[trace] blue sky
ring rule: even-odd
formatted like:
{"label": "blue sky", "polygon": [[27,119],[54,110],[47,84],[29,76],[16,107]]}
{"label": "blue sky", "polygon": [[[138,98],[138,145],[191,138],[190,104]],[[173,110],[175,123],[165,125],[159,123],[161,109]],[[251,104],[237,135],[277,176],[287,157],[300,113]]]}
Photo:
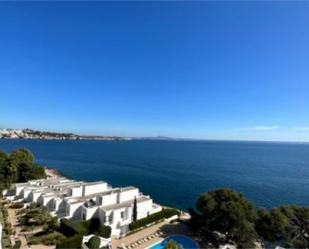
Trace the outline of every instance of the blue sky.
{"label": "blue sky", "polygon": [[160,135],[177,137],[221,139],[309,141],[309,2],[275,1],[267,2],[160,2],[0,2],[0,83],[1,87],[0,110],[0,127],[27,128],[61,131],[70,131],[83,134],[100,134],[134,136],[153,136]]}

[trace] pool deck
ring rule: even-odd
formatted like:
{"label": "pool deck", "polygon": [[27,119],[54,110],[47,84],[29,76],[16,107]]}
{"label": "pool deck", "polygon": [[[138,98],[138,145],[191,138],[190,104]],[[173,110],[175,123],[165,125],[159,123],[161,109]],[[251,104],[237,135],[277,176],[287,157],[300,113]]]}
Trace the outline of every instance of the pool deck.
{"label": "pool deck", "polygon": [[139,245],[134,248],[137,249],[144,249],[154,244],[171,235],[179,234],[184,235],[189,235],[189,230],[187,226],[181,223],[174,223],[172,224],[168,222],[165,221],[160,223],[144,229],[140,231],[120,239],[113,239],[112,242],[112,249],[118,249],[122,248],[122,245],[128,246],[128,245],[148,236],[151,234],[158,232],[161,232],[162,234]]}

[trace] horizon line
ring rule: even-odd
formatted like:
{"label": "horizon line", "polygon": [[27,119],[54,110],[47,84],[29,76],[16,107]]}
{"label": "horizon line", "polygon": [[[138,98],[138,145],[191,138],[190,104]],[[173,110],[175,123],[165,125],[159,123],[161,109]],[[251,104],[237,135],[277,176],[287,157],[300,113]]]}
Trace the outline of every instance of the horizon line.
{"label": "horizon line", "polygon": [[[1,129],[22,130],[27,130],[27,129],[35,131],[46,132],[56,133],[71,134],[79,136],[90,137],[101,137],[99,136],[106,137],[117,137],[128,138],[134,140],[150,140],[171,141],[212,141],[217,142],[215,141],[222,142],[244,142],[277,143],[284,143],[305,144],[309,144],[309,141],[305,141],[285,140],[270,140],[248,139],[233,139],[225,138],[227,139],[215,138],[203,138],[177,137],[161,135],[147,136],[134,136],[112,135],[97,135],[99,134],[94,135],[84,134],[71,132],[67,132],[51,129],[53,130],[47,130],[43,129],[41,130],[30,128],[1,128],[0,126],[0,131]],[[12,140],[16,139],[17,140],[20,138],[9,138],[8,139]],[[28,139],[31,140],[36,140],[34,139]],[[3,138],[1,139],[5,139],[7,138]]]}

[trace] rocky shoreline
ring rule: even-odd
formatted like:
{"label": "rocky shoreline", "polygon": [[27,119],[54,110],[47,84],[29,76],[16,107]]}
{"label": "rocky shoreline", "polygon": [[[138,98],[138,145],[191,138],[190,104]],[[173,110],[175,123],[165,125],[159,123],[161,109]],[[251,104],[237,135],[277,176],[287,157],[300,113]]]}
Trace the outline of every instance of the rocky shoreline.
{"label": "rocky shoreline", "polygon": [[61,177],[65,176],[58,170],[53,168],[49,168],[45,167],[45,173],[47,177],[48,178],[52,178]]}

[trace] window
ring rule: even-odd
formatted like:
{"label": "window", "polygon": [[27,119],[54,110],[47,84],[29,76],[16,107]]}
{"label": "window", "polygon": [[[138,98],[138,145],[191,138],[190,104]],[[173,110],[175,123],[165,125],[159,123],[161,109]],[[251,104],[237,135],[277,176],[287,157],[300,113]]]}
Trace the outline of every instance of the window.
{"label": "window", "polygon": [[122,211],[121,214],[121,219],[125,220],[124,219],[124,211]]}

